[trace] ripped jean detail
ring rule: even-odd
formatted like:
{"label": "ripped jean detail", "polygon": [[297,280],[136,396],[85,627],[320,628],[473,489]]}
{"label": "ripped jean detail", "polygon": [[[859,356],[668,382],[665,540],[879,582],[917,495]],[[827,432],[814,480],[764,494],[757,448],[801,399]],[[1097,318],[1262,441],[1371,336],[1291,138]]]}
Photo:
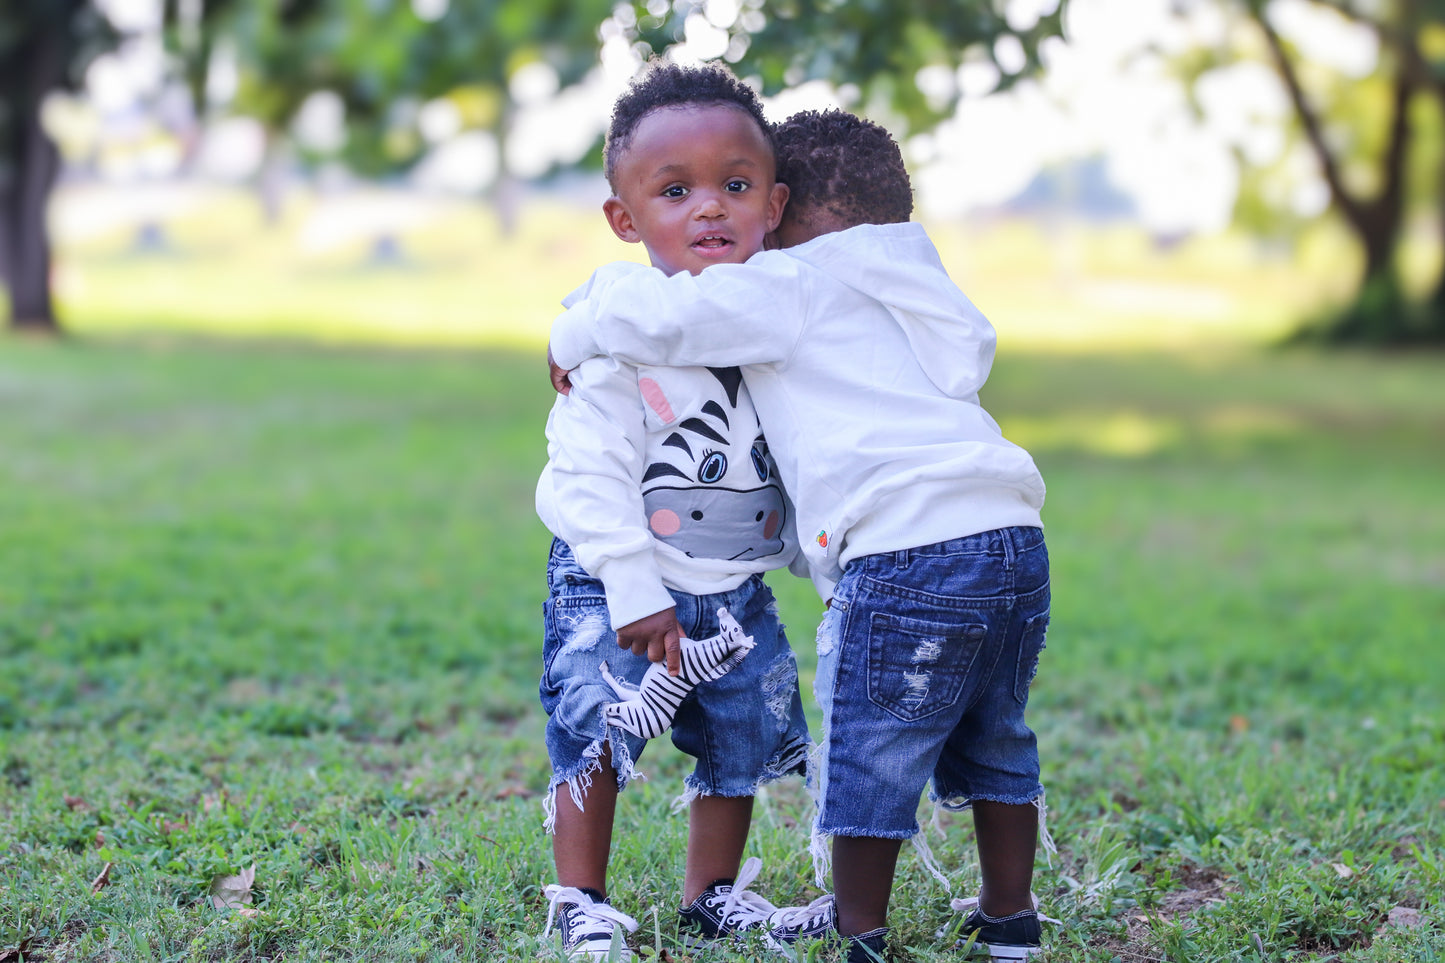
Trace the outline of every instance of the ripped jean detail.
{"label": "ripped jean detail", "polygon": [[[689,638],[706,638],[718,634],[718,609],[725,608],[755,644],[745,657],[722,677],[699,684],[683,699],[665,736],[697,762],[684,784],[684,794],[732,797],[753,794],[759,784],[802,769],[801,760],[810,742],[798,687],[797,665],[778,617],[773,595],[761,578],[751,577],[734,589],[702,597],[673,592],[679,626]],[[611,747],[620,789],[640,774],[635,767],[648,742],[603,722],[603,707],[618,700],[599,668],[605,661],[612,677],[636,686],[651,664],[647,658],[618,647],[609,623],[603,586],[579,567],[565,543],[555,542],[548,567],[549,596],[544,604],[543,670],[538,695],[547,714],[546,743],[553,770],[546,805],[549,827],[555,827],[556,789],[565,784],[574,803],[585,799],[605,744]],[[791,753],[800,764],[786,765]]]}

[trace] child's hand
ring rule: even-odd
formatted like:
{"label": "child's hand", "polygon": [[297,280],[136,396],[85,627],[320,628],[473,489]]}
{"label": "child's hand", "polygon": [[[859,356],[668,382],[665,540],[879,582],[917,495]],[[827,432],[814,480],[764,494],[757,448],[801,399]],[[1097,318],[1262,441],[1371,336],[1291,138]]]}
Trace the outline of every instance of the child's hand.
{"label": "child's hand", "polygon": [[682,634],[676,619],[676,608],[668,608],[633,622],[617,630],[617,643],[619,648],[630,649],[634,654],[647,656],[653,662],[666,662],[668,674],[676,677],[680,671],[680,641]]}
{"label": "child's hand", "polygon": [[569,394],[572,386],[566,369],[559,367],[554,360],[549,346],[547,354],[549,369],[550,380],[554,390],[561,394]]}

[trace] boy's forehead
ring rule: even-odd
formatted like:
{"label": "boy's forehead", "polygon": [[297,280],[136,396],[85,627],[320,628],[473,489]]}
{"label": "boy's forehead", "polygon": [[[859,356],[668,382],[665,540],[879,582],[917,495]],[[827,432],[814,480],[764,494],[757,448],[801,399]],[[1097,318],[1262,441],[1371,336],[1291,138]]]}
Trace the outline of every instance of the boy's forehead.
{"label": "boy's forehead", "polygon": [[630,139],[620,153],[619,160],[622,164],[653,163],[663,166],[667,160],[662,155],[671,147],[691,145],[689,135],[698,128],[711,129],[720,133],[725,132],[730,139],[730,159],[747,159],[764,160],[770,169],[776,164],[770,140],[755,118],[740,106],[724,103],[690,103],[658,106],[638,119]]}

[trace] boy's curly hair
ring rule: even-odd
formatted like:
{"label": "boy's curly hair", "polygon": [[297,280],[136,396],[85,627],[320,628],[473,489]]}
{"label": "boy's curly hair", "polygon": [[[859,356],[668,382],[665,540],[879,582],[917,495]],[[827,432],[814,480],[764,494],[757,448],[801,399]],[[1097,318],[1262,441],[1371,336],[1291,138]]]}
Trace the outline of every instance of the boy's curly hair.
{"label": "boy's curly hair", "polygon": [[736,77],[728,67],[716,61],[687,67],[654,59],[615,103],[604,146],[604,174],[615,190],[613,180],[620,157],[630,144],[636,129],[643,117],[656,109],[675,106],[708,105],[728,105],[744,111],[755,120],[769,145],[773,143],[772,126],[765,118],[760,101],[755,91]]}
{"label": "boy's curly hair", "polygon": [[885,128],[841,110],[798,112],[774,128],[774,140],[777,163],[777,179],[789,187],[789,209],[825,209],[852,225],[908,222],[914,205],[911,184],[899,147]]}

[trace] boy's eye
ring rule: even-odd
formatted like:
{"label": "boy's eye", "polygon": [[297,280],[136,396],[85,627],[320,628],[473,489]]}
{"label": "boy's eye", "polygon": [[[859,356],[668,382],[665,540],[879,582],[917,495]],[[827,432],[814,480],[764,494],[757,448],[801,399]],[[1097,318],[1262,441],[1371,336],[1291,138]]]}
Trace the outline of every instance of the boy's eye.
{"label": "boy's eye", "polygon": [[678,198],[686,196],[688,192],[686,188],[680,185],[672,185],[662,190],[662,196],[672,198]]}
{"label": "boy's eye", "polygon": [[748,182],[743,180],[731,180],[725,185],[725,189],[729,192],[736,193],[740,193],[746,191],[750,186]]}

